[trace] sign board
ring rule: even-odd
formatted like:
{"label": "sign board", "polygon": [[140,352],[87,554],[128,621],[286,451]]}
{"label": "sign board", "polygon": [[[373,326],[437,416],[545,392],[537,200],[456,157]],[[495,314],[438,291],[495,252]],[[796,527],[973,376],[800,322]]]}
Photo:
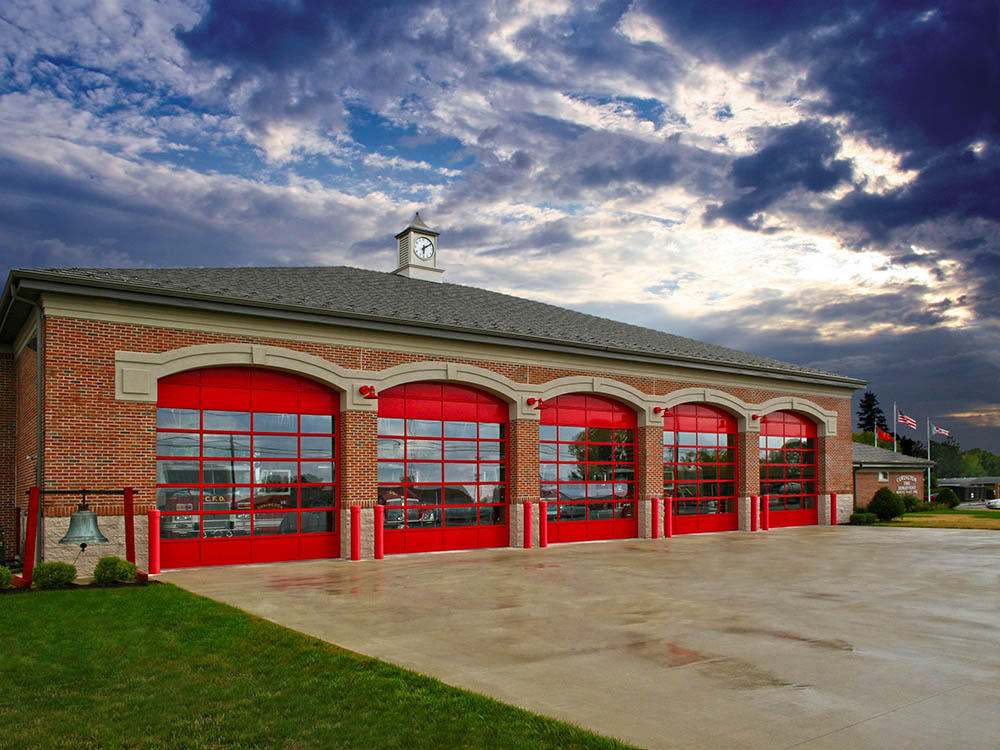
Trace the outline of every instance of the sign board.
{"label": "sign board", "polygon": [[896,493],[904,495],[919,495],[919,488],[921,484],[918,478],[914,475],[900,475],[896,477]]}

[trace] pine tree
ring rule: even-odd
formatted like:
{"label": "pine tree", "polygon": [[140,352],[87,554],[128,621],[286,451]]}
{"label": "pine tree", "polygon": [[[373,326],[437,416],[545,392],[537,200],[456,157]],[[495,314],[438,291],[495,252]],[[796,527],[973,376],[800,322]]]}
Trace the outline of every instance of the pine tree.
{"label": "pine tree", "polygon": [[877,396],[868,389],[860,400],[857,413],[858,427],[860,431],[874,432],[878,428],[888,431],[888,427],[885,416],[879,405]]}

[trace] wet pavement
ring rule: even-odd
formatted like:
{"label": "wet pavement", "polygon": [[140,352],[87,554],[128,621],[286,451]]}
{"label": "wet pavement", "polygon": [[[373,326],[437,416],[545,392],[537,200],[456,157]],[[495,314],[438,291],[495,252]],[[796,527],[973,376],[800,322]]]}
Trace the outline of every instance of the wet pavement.
{"label": "wet pavement", "polygon": [[734,533],[556,546],[543,550],[507,549],[390,557],[380,562],[324,561],[172,571],[160,578],[297,630],[483,694],[646,747],[843,748],[995,748],[1000,742],[1000,533],[994,531],[814,527],[753,534]]}

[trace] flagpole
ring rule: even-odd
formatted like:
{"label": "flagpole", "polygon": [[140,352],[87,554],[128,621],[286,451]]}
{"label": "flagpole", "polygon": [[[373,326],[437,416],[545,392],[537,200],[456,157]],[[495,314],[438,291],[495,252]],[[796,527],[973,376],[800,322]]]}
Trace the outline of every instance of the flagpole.
{"label": "flagpole", "polygon": [[[925,497],[925,502],[929,502],[931,494],[931,468],[928,463],[927,470],[927,491]],[[931,457],[930,444],[930,420],[928,416],[927,421],[927,458],[929,462]]]}
{"label": "flagpole", "polygon": [[894,400],[892,403],[892,452],[895,453],[896,451],[896,424],[899,420],[899,416],[896,412],[896,403]]}

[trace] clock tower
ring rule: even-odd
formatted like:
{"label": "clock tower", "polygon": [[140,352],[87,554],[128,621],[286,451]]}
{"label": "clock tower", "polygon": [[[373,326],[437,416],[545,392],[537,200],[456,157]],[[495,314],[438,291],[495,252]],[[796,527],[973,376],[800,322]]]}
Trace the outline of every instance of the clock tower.
{"label": "clock tower", "polygon": [[437,240],[439,233],[429,228],[422,220],[418,211],[408,226],[395,236],[398,243],[399,266],[394,273],[411,278],[439,282],[444,271],[437,267]]}

